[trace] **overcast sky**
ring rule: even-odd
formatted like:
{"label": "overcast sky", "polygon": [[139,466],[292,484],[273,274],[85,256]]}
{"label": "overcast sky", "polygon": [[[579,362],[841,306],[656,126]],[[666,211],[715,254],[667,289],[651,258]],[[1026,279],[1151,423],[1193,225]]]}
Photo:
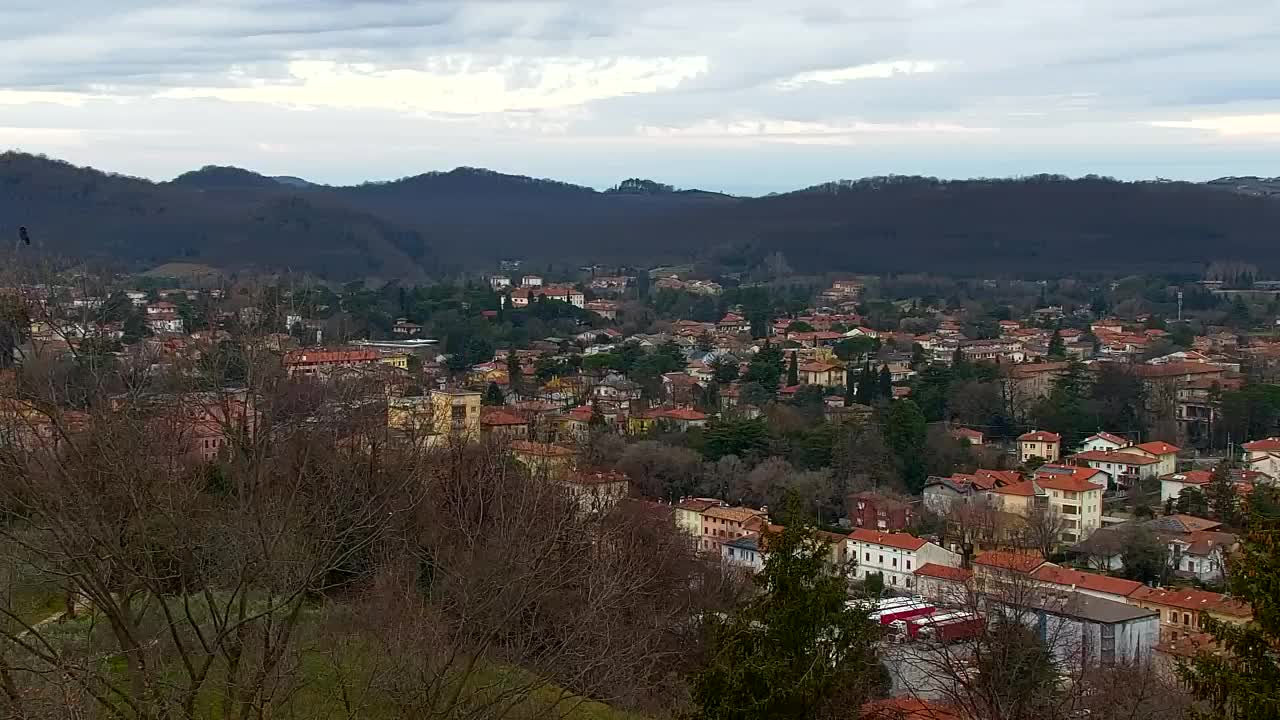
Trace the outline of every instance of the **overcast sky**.
{"label": "overcast sky", "polygon": [[683,186],[748,193],[783,190],[832,179],[894,173],[953,177],[1018,175],[1039,172],[1204,179],[1231,174],[1280,175],[1280,0],[632,0],[512,1],[444,0],[221,0],[202,2],[135,0],[1,0],[0,5],[0,145],[159,180],[205,164],[228,164],[337,184],[391,178],[468,164],[604,187],[634,175]]}

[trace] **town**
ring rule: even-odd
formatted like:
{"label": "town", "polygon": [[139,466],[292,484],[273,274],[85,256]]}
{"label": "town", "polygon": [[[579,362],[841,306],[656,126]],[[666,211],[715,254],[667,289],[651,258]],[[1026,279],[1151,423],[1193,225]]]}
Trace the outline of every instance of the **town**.
{"label": "town", "polygon": [[[509,259],[489,271],[421,286],[305,283],[282,277],[95,276],[75,270],[0,288],[0,441],[12,463],[48,463],[68,469],[87,445],[113,456],[102,426],[137,418],[136,457],[189,467],[231,494],[252,475],[252,451],[278,460],[288,437],[323,429],[326,452],[349,452],[371,464],[449,461],[517,473],[569,503],[574,518],[644,517],[665,533],[662,543],[738,581],[761,574],[788,527],[805,525],[851,608],[870,614],[886,676],[882,699],[866,708],[898,717],[980,717],[962,699],[976,694],[984,636],[1018,634],[1001,623],[1015,617],[1044,647],[1058,684],[1085,687],[1095,668],[1142,668],[1155,691],[1141,696],[1154,717],[1167,717],[1181,682],[1179,667],[1204,652],[1221,652],[1205,623],[1249,624],[1254,609],[1228,591],[1232,573],[1247,572],[1244,536],[1280,509],[1280,283],[1255,279],[1255,269],[1211,267],[1202,278],[1148,276],[1043,280],[871,275],[777,276],[765,282],[722,276],[692,267],[588,267],[539,273]],[[24,619],[18,640],[77,613],[107,612],[126,590],[65,587],[66,611],[5,610]],[[83,503],[115,495],[93,483],[69,493]],[[19,487],[5,496],[40,508],[39,488]],[[80,523],[61,500],[45,498],[61,522]],[[346,469],[368,483],[377,473]]]}

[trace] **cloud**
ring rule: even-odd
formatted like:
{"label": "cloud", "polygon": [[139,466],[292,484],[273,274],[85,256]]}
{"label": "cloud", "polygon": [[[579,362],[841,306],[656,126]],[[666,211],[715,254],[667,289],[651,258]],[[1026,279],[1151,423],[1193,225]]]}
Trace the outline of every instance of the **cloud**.
{"label": "cloud", "polygon": [[875,79],[887,79],[899,75],[906,75],[935,72],[941,67],[939,63],[928,61],[899,60],[895,61],[875,63],[844,68],[803,72],[778,82],[777,86],[783,90],[792,89],[811,84],[836,85],[858,80]]}
{"label": "cloud", "polygon": [[801,144],[853,144],[863,136],[942,135],[986,133],[995,132],[995,128],[969,127],[947,123],[876,123],[856,121],[806,121],[771,119],[739,120],[726,121],[711,120],[685,127],[640,126],[637,131],[640,136],[652,138],[727,140],[756,139]]}
{"label": "cloud", "polygon": [[1174,120],[1152,121],[1150,125],[1156,127],[1207,131],[1222,136],[1230,137],[1249,136],[1266,136],[1280,139],[1280,113],[1268,114],[1204,117],[1187,120]]}

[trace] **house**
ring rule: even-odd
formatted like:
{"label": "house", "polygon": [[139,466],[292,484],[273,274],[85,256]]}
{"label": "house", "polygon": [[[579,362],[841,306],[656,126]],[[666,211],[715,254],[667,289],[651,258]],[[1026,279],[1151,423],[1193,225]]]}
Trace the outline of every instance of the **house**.
{"label": "house", "polygon": [[1272,478],[1280,478],[1280,437],[1270,437],[1245,443],[1241,446],[1244,452],[1244,463],[1252,470],[1264,473]]}
{"label": "house", "polygon": [[1186,636],[1203,632],[1201,624],[1201,613],[1206,613],[1213,619],[1232,624],[1248,623],[1252,618],[1252,610],[1247,604],[1219,593],[1189,588],[1177,588],[1171,589],[1143,587],[1134,592],[1130,597],[1131,604],[1158,612],[1160,620],[1160,641],[1165,642],[1174,641]]}
{"label": "house", "polygon": [[721,332],[734,334],[747,333],[751,332],[751,323],[741,315],[733,313],[727,313],[716,325],[716,329]]}
{"label": "house", "polygon": [[915,570],[915,592],[930,602],[946,606],[964,607],[971,605],[973,571],[966,568],[927,563]]}
{"label": "house", "polygon": [[583,443],[589,439],[591,431],[590,424],[594,413],[592,407],[584,405],[573,408],[564,414],[560,419],[560,423],[563,439],[571,439]]}
{"label": "house", "polygon": [[1017,439],[1019,450],[1019,461],[1025,465],[1035,457],[1048,462],[1056,462],[1060,456],[1061,436],[1052,432],[1036,430],[1020,435]]}
{"label": "house", "polygon": [[1126,488],[1135,484],[1142,479],[1157,477],[1161,460],[1145,455],[1131,452],[1129,447],[1119,451],[1096,450],[1084,451],[1071,457],[1074,462],[1100,471],[1106,475],[1112,486]]}
{"label": "house", "polygon": [[1047,396],[1052,388],[1055,380],[1065,374],[1070,366],[1069,362],[1047,362],[1043,363],[1024,363],[1003,366],[1008,368],[1002,380],[1006,396],[1014,409],[1020,413],[1025,412],[1035,402]]}
{"label": "house", "polygon": [[1218,583],[1223,582],[1227,559],[1239,549],[1239,540],[1235,534],[1210,530],[1200,530],[1180,535],[1161,536],[1167,541],[1169,552],[1169,562],[1178,576],[1192,579],[1205,583]]}
{"label": "house", "polygon": [[521,279],[521,284],[522,288],[538,288],[543,286],[544,282],[542,277],[537,275],[524,275]]}
{"label": "house", "polygon": [[592,397],[598,400],[612,402],[628,402],[641,399],[642,390],[641,386],[622,375],[614,373],[607,376],[592,388]]}
{"label": "house", "polygon": [[831,363],[818,361],[797,364],[798,378],[801,384],[818,385],[827,387],[836,386],[844,387],[846,375],[844,367]]}
{"label": "house", "polygon": [[562,477],[568,474],[576,463],[578,455],[576,450],[561,445],[525,440],[517,440],[510,443],[510,448],[514,458],[529,469],[534,475],[551,478]]}
{"label": "house", "polygon": [[610,471],[584,472],[569,472],[560,479],[552,481],[559,487],[565,490],[569,497],[583,513],[600,514],[609,512],[622,500],[629,495],[629,480],[625,474]]}
{"label": "house", "polygon": [[703,530],[702,519],[702,512],[713,507],[725,506],[725,502],[712,498],[683,498],[674,507],[674,519],[676,526],[693,536],[700,538]]}
{"label": "house", "polygon": [[501,437],[511,439],[527,439],[529,435],[529,422],[527,418],[515,411],[503,407],[481,406],[480,427],[482,436],[493,437]]}
{"label": "house", "polygon": [[753,572],[758,572],[764,568],[764,553],[761,547],[761,535],[754,533],[733,539],[720,545],[722,561],[728,565],[738,567]]}
{"label": "house", "polygon": [[865,580],[868,574],[877,573],[882,575],[885,586],[910,590],[915,587],[915,570],[927,564],[960,567],[961,556],[924,539],[905,533],[886,533],[864,528],[853,530],[847,538],[847,555],[857,566],[854,572],[857,579]]}
{"label": "house", "polygon": [[432,411],[434,429],[433,433],[442,440],[445,436],[474,440],[479,438],[481,429],[481,392],[457,389],[439,389],[430,391],[429,395]]}
{"label": "house", "polygon": [[1053,587],[1058,590],[1077,592],[1117,602],[1128,602],[1128,597],[1144,585],[1140,582],[1062,567],[1047,562],[1029,574],[1039,584]]}
{"label": "house", "polygon": [[758,531],[767,525],[767,511],[742,507],[712,506],[701,512],[701,534],[700,549],[709,553],[720,554],[719,546],[723,543]]}
{"label": "house", "polygon": [[609,320],[614,320],[617,316],[618,302],[610,300],[593,300],[585,303],[585,309]]}
{"label": "house", "polygon": [[960,427],[950,429],[950,435],[954,438],[961,441],[967,441],[970,446],[981,446],[984,441],[984,434],[980,431],[964,427]]}
{"label": "house", "polygon": [[346,372],[369,370],[380,362],[381,356],[376,351],[367,349],[352,349],[332,350],[317,349],[313,350],[295,350],[286,352],[281,363],[290,377],[315,377],[322,378]]}
{"label": "house", "polygon": [[1176,499],[1186,487],[1195,487],[1202,490],[1207,486],[1212,479],[1212,472],[1203,470],[1192,470],[1179,473],[1166,474],[1160,477],[1161,489],[1160,502],[1164,503],[1171,499]]}
{"label": "house", "polygon": [[392,333],[398,336],[415,337],[421,333],[423,329],[421,325],[410,322],[404,318],[398,318],[392,327]]}
{"label": "house", "polygon": [[489,283],[493,291],[500,291],[505,289],[511,287],[512,283],[511,278],[506,275],[494,275],[489,277]]}
{"label": "house", "polygon": [[939,515],[945,515],[951,510],[955,503],[973,500],[997,488],[1019,483],[1023,481],[1021,474],[1016,471],[1001,471],[978,469],[972,474],[956,473],[949,477],[929,476],[923,490],[923,503],[926,508]]}
{"label": "house", "polygon": [[1177,468],[1177,455],[1182,449],[1164,441],[1152,441],[1133,445],[1125,448],[1123,452],[1140,454],[1158,461],[1152,476],[1158,476],[1173,473]]}
{"label": "house", "polygon": [[864,491],[849,495],[847,502],[849,521],[854,527],[872,529],[884,532],[900,531],[910,526],[914,520],[914,514],[910,503],[872,491]]}
{"label": "house", "polygon": [[1129,439],[1106,432],[1099,432],[1085,439],[1080,450],[1081,452],[1100,451],[1113,451],[1130,445]]}
{"label": "house", "polygon": [[694,428],[705,427],[707,420],[707,415],[697,410],[689,408],[669,408],[656,410],[653,414],[660,424],[668,425],[681,432]]}
{"label": "house", "polygon": [[1050,509],[1063,517],[1065,526],[1062,532],[1063,542],[1074,543],[1088,536],[1101,525],[1102,511],[1102,497],[1106,488],[1105,482],[1099,483],[1100,473],[1096,469],[1047,465],[1038,469],[1033,482],[1047,493]]}
{"label": "house", "polygon": [[535,292],[546,297],[549,299],[561,301],[579,308],[585,308],[585,296],[583,292],[572,287],[564,286],[547,286]]}

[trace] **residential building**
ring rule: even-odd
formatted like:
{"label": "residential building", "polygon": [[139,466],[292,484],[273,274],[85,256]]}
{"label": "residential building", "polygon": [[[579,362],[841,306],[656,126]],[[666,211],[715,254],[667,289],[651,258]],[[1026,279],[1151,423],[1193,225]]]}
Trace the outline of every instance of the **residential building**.
{"label": "residential building", "polygon": [[322,378],[345,373],[371,369],[381,361],[381,355],[372,349],[305,349],[286,352],[281,363],[290,377],[313,377]]}
{"label": "residential building", "polygon": [[1123,452],[1140,454],[1156,460],[1157,464],[1152,472],[1151,476],[1156,477],[1176,472],[1177,467],[1177,455],[1182,449],[1164,441],[1153,441],[1133,445],[1125,448]]}
{"label": "residential building", "polygon": [[1049,563],[1045,563],[1029,574],[1039,584],[1052,587],[1056,590],[1077,592],[1117,602],[1127,602],[1130,595],[1143,586],[1140,582],[1072,569]]}
{"label": "residential building", "polygon": [[1127,488],[1146,478],[1157,477],[1161,463],[1159,459],[1129,451],[1131,447],[1118,451],[1091,450],[1072,455],[1072,461],[1103,472],[1114,487]]}
{"label": "residential building", "polygon": [[851,526],[887,532],[902,531],[914,522],[914,512],[910,503],[872,491],[864,491],[852,494],[847,499],[848,516]]}
{"label": "residential building", "polygon": [[724,506],[725,502],[711,498],[684,498],[674,506],[674,518],[676,526],[694,537],[702,538],[703,530],[702,512],[710,508]]}
{"label": "residential building", "polygon": [[1156,611],[1160,619],[1160,638],[1162,642],[1174,641],[1186,636],[1203,632],[1201,624],[1201,612],[1206,613],[1213,619],[1232,624],[1242,624],[1252,620],[1252,610],[1247,604],[1218,593],[1190,588],[1175,588],[1171,589],[1142,587],[1130,595],[1130,602],[1140,607]]}
{"label": "residential building", "polygon": [[569,473],[575,465],[578,457],[578,452],[571,448],[556,444],[524,440],[511,441],[510,448],[514,458],[529,469],[536,476],[551,478],[563,477]]}
{"label": "residential building", "polygon": [[582,512],[595,514],[606,513],[612,510],[618,503],[629,495],[629,481],[626,475],[618,472],[579,472],[569,473],[554,481],[556,485],[564,489]]}
{"label": "residential building", "polygon": [[1065,374],[1070,366],[1069,362],[1047,362],[1043,363],[1025,363],[1003,366],[1008,368],[1003,379],[1005,394],[1016,414],[1021,417],[1028,412],[1033,404],[1048,395],[1052,388],[1055,380]]}
{"label": "residential building", "polygon": [[814,361],[797,364],[798,378],[801,384],[818,385],[827,387],[836,386],[844,386],[846,382],[846,373],[844,368],[833,363]]}
{"label": "residential building", "polygon": [[719,547],[722,543],[757,532],[767,525],[767,511],[741,507],[713,506],[701,512],[701,534],[700,549],[706,552],[720,554]]}
{"label": "residential building", "polygon": [[1099,432],[1085,439],[1080,449],[1081,452],[1100,451],[1106,452],[1118,450],[1131,444],[1127,438],[1106,432]]}
{"label": "residential building", "polygon": [[961,556],[924,539],[905,533],[886,533],[864,528],[854,530],[847,538],[847,556],[854,561],[856,568],[854,572],[857,579],[865,580],[868,574],[878,573],[883,576],[885,586],[909,590],[915,588],[915,570],[927,564],[960,567]]}
{"label": "residential building", "polygon": [[489,277],[489,283],[493,291],[500,291],[505,289],[511,287],[512,283],[511,278],[506,275],[494,275]]}
{"label": "residential building", "polygon": [[1280,478],[1280,437],[1270,437],[1265,439],[1257,440],[1243,444],[1244,460],[1249,469],[1263,473],[1272,478]]}
{"label": "residential building", "polygon": [[415,337],[421,334],[423,327],[419,324],[410,322],[404,318],[400,318],[393,324],[392,331],[394,335],[408,337]]}
{"label": "residential building", "polygon": [[1149,661],[1159,641],[1159,617],[1154,610],[1081,592],[1047,590],[1024,594],[1001,604],[1012,615],[1036,631],[1057,663],[1070,667],[1139,664]]}
{"label": "residential building", "polygon": [[721,332],[736,334],[751,332],[751,323],[741,315],[734,313],[727,313],[716,325],[717,330]]}
{"label": "residential building", "polygon": [[593,300],[585,303],[585,309],[609,320],[614,320],[617,316],[618,302],[610,300]]}
{"label": "residential building", "polygon": [[481,428],[481,393],[476,391],[453,389],[430,390],[429,396],[431,404],[434,427],[434,434],[441,437],[448,436],[472,440],[479,439]]}
{"label": "residential building", "polygon": [[1023,434],[1017,438],[1020,462],[1025,464],[1035,458],[1048,462],[1057,462],[1060,456],[1061,436],[1052,432],[1037,430]]}
{"label": "residential building", "polygon": [[524,288],[538,288],[543,286],[544,282],[542,277],[537,275],[524,275],[521,279],[521,286]]}
{"label": "residential building", "polygon": [[700,428],[705,426],[708,419],[706,413],[690,408],[669,408],[656,410],[653,415],[661,425],[667,425],[679,431],[684,432],[694,428]]}
{"label": "residential building", "polygon": [[1096,529],[1101,527],[1102,499],[1106,487],[1105,482],[1099,483],[1100,473],[1095,469],[1063,466],[1042,466],[1037,472],[1033,481],[1047,493],[1050,509],[1063,517],[1065,526],[1062,532],[1063,542],[1074,543],[1089,536]]}
{"label": "residential building", "polygon": [[950,435],[958,440],[966,441],[972,446],[979,446],[983,445],[984,439],[984,433],[976,430],[964,427],[957,427],[950,430]]}
{"label": "residential building", "polygon": [[741,568],[751,572],[758,572],[764,568],[764,553],[761,547],[761,536],[755,532],[750,534],[727,541],[720,545],[722,561],[729,565]]}
{"label": "residential building", "polygon": [[1192,470],[1179,473],[1166,474],[1160,477],[1161,489],[1160,502],[1164,503],[1171,499],[1176,499],[1186,487],[1195,487],[1202,490],[1212,479],[1212,472],[1203,470]]}
{"label": "residential building", "polygon": [[480,427],[482,436],[497,437],[512,439],[527,439],[529,435],[529,420],[516,411],[503,407],[481,406]]}
{"label": "residential building", "polygon": [[945,606],[964,607],[973,605],[973,571],[965,568],[931,563],[926,563],[914,571],[915,579],[914,591],[930,602]]}

